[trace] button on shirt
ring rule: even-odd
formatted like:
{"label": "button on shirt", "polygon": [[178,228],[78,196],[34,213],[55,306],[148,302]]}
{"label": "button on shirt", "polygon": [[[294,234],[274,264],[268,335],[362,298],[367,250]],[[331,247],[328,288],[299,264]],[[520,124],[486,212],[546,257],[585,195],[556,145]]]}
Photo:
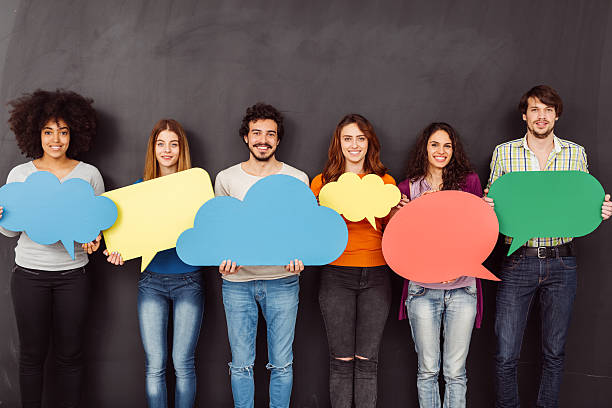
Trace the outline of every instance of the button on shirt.
{"label": "button on shirt", "polygon": [[[553,136],[554,147],[548,158],[544,169],[541,169],[535,153],[529,147],[527,143],[527,136],[498,145],[494,150],[490,167],[491,171],[487,186],[490,187],[493,182],[506,173],[514,171],[563,171],[574,170],[588,172],[586,152],[584,148],[576,143]],[[572,237],[561,237],[543,238],[533,237],[525,245],[531,247],[562,245],[571,241]],[[509,245],[512,241],[511,237],[506,237],[505,242]]]}

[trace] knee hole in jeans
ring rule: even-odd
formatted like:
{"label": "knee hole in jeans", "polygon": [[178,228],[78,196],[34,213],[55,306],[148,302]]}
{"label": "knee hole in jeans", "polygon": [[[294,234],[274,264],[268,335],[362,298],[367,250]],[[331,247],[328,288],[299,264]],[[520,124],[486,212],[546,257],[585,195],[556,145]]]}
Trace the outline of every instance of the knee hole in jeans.
{"label": "knee hole in jeans", "polygon": [[334,357],[334,359],[342,361],[351,361],[355,359],[352,357]]}

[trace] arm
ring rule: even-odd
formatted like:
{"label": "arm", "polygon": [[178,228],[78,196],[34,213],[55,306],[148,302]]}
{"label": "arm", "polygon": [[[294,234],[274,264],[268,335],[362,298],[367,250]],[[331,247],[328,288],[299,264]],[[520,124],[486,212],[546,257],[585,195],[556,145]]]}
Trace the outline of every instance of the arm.
{"label": "arm", "polygon": [[493,182],[503,175],[503,170],[500,157],[499,151],[499,147],[496,147],[493,153],[492,160],[490,166],[490,170],[491,168],[489,179],[486,187],[484,193],[483,200],[493,208],[494,208],[494,203],[492,198],[487,197],[489,189]]}
{"label": "arm", "polygon": [[[0,226],[0,233],[8,237],[14,237],[19,236],[21,232],[19,232],[8,230]],[[23,180],[18,180],[15,174],[15,168],[13,168],[9,173],[7,177],[7,184],[13,182],[19,181],[23,181],[25,178],[21,179]],[[3,215],[4,209],[1,203],[0,204],[0,219],[1,219]]]}

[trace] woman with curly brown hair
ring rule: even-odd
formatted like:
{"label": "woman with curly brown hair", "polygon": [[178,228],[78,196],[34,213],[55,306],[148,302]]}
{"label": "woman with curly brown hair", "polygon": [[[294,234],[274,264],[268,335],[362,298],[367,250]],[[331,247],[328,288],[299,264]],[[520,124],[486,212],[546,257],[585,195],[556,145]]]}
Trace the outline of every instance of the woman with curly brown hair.
{"label": "woman with curly brown hair", "polygon": [[[400,310],[400,320],[405,319],[407,313],[418,358],[417,388],[420,408],[437,408],[441,407],[438,380],[440,363],[442,359],[445,384],[444,407],[455,408],[466,406],[467,377],[465,368],[474,320],[479,328],[482,312],[480,282],[472,277],[463,276],[451,281],[430,284],[411,281],[405,281]],[[407,177],[398,187],[406,197],[397,207],[403,206],[410,199],[414,200],[423,195],[442,190],[461,190],[482,197],[482,188],[477,174],[473,172],[472,167],[465,153],[457,131],[446,123],[431,123],[422,131],[410,156]],[[441,327],[444,340],[442,356],[440,360],[440,337]]]}
{"label": "woman with curly brown hair", "polygon": [[[382,254],[382,230],[387,220],[377,218],[375,230],[367,220],[356,222],[347,221],[348,241],[346,249],[338,259],[322,268],[319,301],[328,337],[330,360],[330,396],[332,408],[358,408],[375,407],[377,398],[377,370],[378,352],[391,301],[390,273]],[[396,184],[379,158],[380,143],[370,122],[361,115],[348,114],[339,122],[332,137],[327,160],[323,172],[313,179],[311,187],[316,197],[325,183],[336,181],[344,172],[353,172],[362,177],[368,174],[375,174],[381,177],[385,184]]]}
{"label": "woman with curly brown hair", "polygon": [[[41,245],[31,240],[25,232],[12,232],[0,227],[0,233],[10,237],[20,236],[15,251],[15,262],[11,282],[11,289],[20,343],[19,367],[22,407],[41,407],[44,364],[52,335],[57,369],[56,386],[60,407],[77,407],[79,403],[82,385],[83,363],[82,341],[89,295],[89,280],[85,267],[88,262],[87,254],[75,248],[75,259],[71,258],[60,242],[49,245]],[[33,160],[15,167],[8,173],[7,182],[22,182],[31,174],[38,171],[49,171],[61,181],[79,177],[91,184],[97,196],[104,192],[104,183],[98,170],[93,166],[75,159],[80,153],[88,150],[96,133],[96,113],[92,105],[92,101],[73,92],[60,90],[52,92],[39,90],[8,103],[12,106],[8,123],[15,134],[21,152]],[[0,206],[0,218],[3,210]]]}

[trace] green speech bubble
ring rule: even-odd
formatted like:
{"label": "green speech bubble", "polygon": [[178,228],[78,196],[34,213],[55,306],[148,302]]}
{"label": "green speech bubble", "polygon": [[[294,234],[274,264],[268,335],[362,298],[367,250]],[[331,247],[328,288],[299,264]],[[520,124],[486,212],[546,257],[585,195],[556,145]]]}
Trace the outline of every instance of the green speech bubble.
{"label": "green speech bubble", "polygon": [[599,181],[589,174],[581,171],[529,171],[506,173],[491,185],[488,196],[494,199],[494,208],[498,218],[500,232],[513,238],[508,254],[509,255],[533,237],[577,237],[586,235],[596,229],[602,221],[601,210],[605,192]]}

